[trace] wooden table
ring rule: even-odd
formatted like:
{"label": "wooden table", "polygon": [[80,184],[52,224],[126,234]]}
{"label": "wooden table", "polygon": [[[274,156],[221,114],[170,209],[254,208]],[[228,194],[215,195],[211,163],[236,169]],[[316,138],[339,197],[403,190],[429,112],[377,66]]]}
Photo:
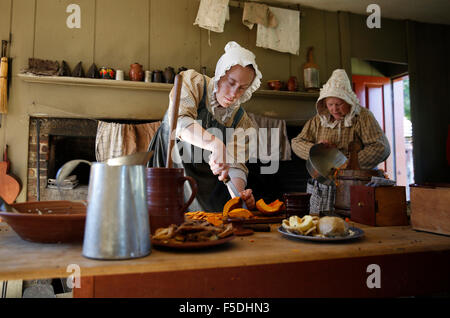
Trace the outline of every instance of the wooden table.
{"label": "wooden table", "polygon": [[[409,226],[391,227],[369,227],[355,224],[365,230],[365,237],[356,241],[344,243],[322,243],[302,241],[285,238],[276,231],[277,225],[272,225],[272,232],[258,232],[251,236],[239,237],[220,247],[201,251],[164,251],[154,248],[149,256],[133,260],[105,261],[86,259],[81,254],[82,244],[40,244],[23,241],[6,223],[0,223],[0,280],[56,278],[68,277],[67,267],[71,264],[79,265],[81,272],[81,288],[74,288],[74,297],[336,297],[382,297],[418,295],[450,291],[450,237],[434,234],[414,231]],[[379,265],[380,288],[369,288],[367,282],[377,283],[371,264]]]}

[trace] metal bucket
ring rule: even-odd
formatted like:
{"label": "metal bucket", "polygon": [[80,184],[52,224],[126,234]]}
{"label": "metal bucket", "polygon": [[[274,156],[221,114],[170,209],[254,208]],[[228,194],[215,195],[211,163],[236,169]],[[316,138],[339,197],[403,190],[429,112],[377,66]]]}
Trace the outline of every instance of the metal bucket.
{"label": "metal bucket", "polygon": [[146,169],[144,165],[130,165],[112,166],[102,163],[92,163],[88,194],[88,204],[82,255],[88,258],[99,259],[126,259],[142,257],[147,255],[151,252],[150,239],[149,220],[146,196]]}

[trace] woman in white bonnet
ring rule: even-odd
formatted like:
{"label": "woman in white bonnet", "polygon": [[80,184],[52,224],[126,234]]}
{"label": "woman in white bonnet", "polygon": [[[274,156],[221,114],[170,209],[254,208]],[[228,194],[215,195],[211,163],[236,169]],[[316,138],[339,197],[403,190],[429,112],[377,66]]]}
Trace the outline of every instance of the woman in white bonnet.
{"label": "woman in white bonnet", "polygon": [[[198,189],[197,196],[188,209],[190,211],[204,211],[217,212],[222,211],[225,203],[231,196],[222,180],[229,177],[250,209],[256,205],[251,189],[246,189],[248,171],[244,163],[248,158],[248,142],[243,138],[237,141],[227,140],[227,128],[240,129],[244,131],[254,125],[240,104],[245,102],[251,98],[253,92],[259,88],[262,76],[255,61],[255,55],[235,42],[229,42],[225,47],[225,52],[220,58],[216,65],[215,74],[213,78],[201,74],[192,69],[182,72],[183,80],[180,97],[180,102],[176,133],[177,148],[174,148],[174,167],[184,168],[185,174],[192,177],[197,181]],[[170,130],[167,112],[159,129],[152,141],[149,149],[155,151],[150,166],[157,167],[165,167],[166,153]],[[184,195],[186,199],[190,197],[191,191],[190,187],[186,182]],[[245,153],[244,160],[237,160],[237,155],[241,156]],[[174,88],[170,93],[170,103],[174,96]],[[233,134],[240,135],[239,130]]]}
{"label": "woman in white bonnet", "polygon": [[[389,143],[380,126],[373,115],[368,109],[361,106],[356,95],[352,90],[349,78],[344,69],[336,69],[322,89],[316,104],[317,114],[305,124],[300,134],[291,141],[293,151],[304,160],[308,160],[310,148],[315,144],[321,143],[333,147],[337,147],[348,159],[350,155],[348,147],[350,142],[355,141],[362,147],[358,154],[360,169],[373,169],[380,163],[387,159],[390,153]],[[312,193],[311,204],[311,210],[333,211],[334,200],[333,193],[334,189],[324,189],[327,187],[319,184],[314,180],[309,180],[308,185],[308,192]],[[319,192],[328,194],[333,198],[327,202],[326,198],[314,198]],[[329,203],[324,205],[314,203],[321,200]]]}

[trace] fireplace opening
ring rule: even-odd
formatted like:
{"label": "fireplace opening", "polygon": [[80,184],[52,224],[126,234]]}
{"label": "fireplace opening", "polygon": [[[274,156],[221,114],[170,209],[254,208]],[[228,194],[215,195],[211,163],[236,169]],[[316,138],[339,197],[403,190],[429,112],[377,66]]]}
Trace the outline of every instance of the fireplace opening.
{"label": "fireplace opening", "polygon": [[[48,179],[56,179],[57,172],[64,164],[71,160],[82,159],[92,162],[96,161],[95,154],[95,137],[91,136],[71,136],[49,135],[49,148],[48,171]],[[73,171],[71,175],[76,176],[76,180],[73,180],[72,184],[87,185],[89,184],[90,166],[81,162]]]}

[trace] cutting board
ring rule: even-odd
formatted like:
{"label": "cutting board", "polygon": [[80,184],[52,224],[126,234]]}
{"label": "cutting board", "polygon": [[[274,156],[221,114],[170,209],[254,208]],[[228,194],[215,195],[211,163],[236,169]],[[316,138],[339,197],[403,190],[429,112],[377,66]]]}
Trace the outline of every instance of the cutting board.
{"label": "cutting board", "polygon": [[243,224],[264,224],[281,223],[283,219],[286,219],[285,210],[280,213],[276,215],[270,216],[266,216],[260,212],[258,211],[251,211],[255,216],[255,218],[247,219],[243,221]]}
{"label": "cutting board", "polygon": [[5,149],[3,161],[0,162],[0,196],[7,204],[11,204],[15,201],[21,190],[21,184],[18,178],[11,174],[9,174],[10,163],[7,156],[7,145]]}

